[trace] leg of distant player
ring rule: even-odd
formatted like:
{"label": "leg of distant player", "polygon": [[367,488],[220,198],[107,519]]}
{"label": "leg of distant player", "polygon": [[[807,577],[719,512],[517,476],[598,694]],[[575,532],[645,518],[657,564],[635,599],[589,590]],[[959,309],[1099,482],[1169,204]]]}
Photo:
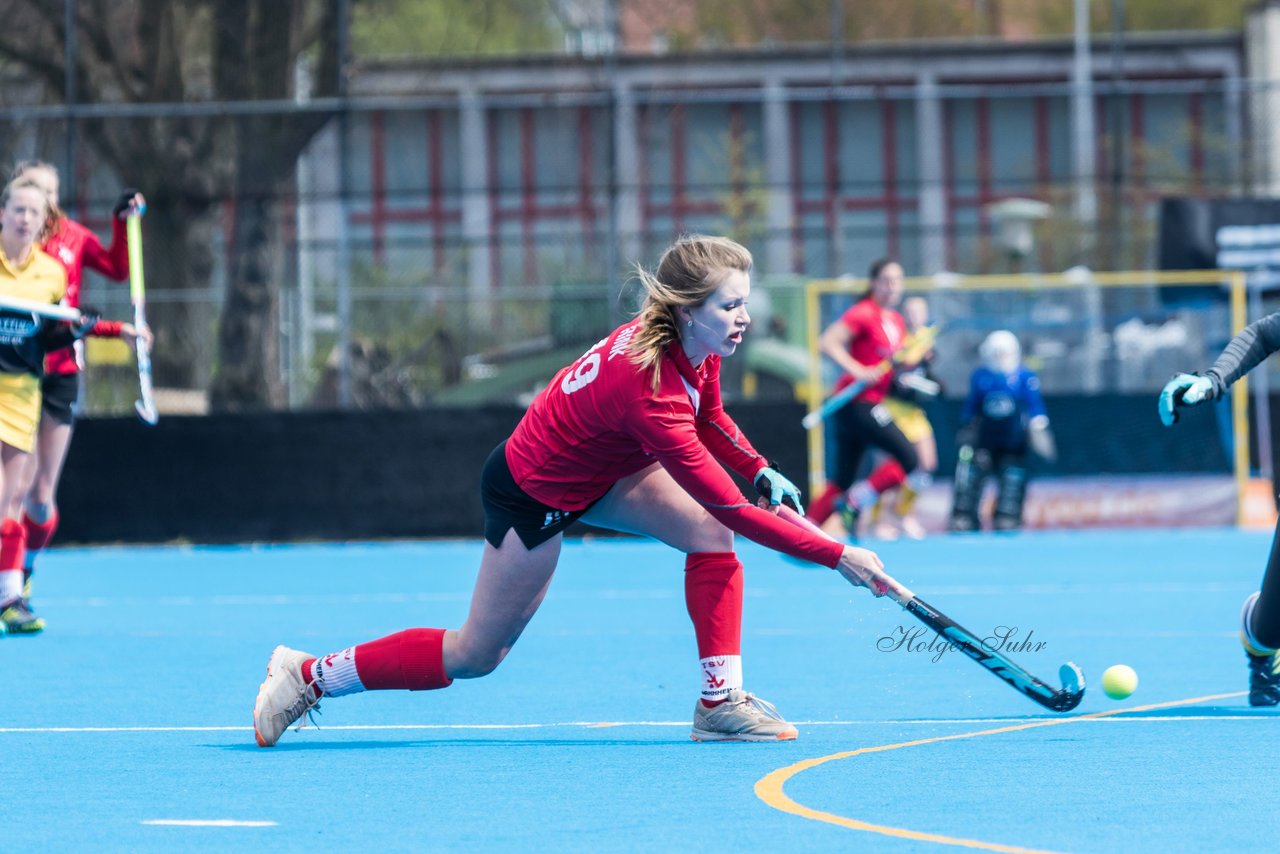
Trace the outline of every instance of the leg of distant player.
{"label": "leg of distant player", "polygon": [[[881,493],[902,483],[919,464],[916,450],[894,423],[883,405],[854,402],[844,407],[835,414],[836,436],[842,451],[835,480],[811,505],[809,517],[819,525],[837,508],[841,510],[850,533],[856,533],[857,521],[863,509],[871,507]],[[887,452],[889,458],[874,468],[866,478],[854,482],[861,456],[869,445]]]}
{"label": "leg of distant player", "polygon": [[806,515],[816,524],[820,526],[830,517],[844,492],[855,480],[869,444],[869,438],[863,432],[852,427],[847,413],[857,407],[865,407],[862,403],[853,402],[837,411],[826,423],[831,429],[828,434],[829,440],[835,447],[835,461],[830,479],[822,492],[811,501]]}
{"label": "leg of distant player", "polygon": [[[504,659],[544,599],[560,553],[562,534],[529,550],[512,528],[496,549],[487,540],[466,623],[458,630],[412,629],[317,658],[280,646],[273,655],[255,709],[255,733],[260,746],[272,746],[286,728],[317,704],[320,698],[378,689],[424,690],[447,687],[454,678],[477,678],[492,672]],[[710,740],[783,740],[795,737],[795,729],[780,719],[770,705],[741,690],[740,633],[742,590],[741,566],[733,552],[733,535],[698,504],[657,464],[621,480],[582,519],[600,527],[651,536],[686,553],[686,598],[697,638],[706,693],[715,699],[696,706],[694,736]]]}
{"label": "leg of distant player", "polygon": [[0,443],[0,513],[3,517],[0,521],[0,621],[9,633],[36,633],[44,629],[44,622],[29,612],[22,602],[23,575],[22,571],[25,548],[25,532],[18,519],[21,508],[26,469],[29,464],[28,453],[6,443]]}
{"label": "leg of distant player", "polygon": [[1242,609],[1242,621],[1241,636],[1248,659],[1250,678],[1249,702],[1253,706],[1280,706],[1280,525],[1278,523],[1260,590],[1247,598]]}
{"label": "leg of distant player", "polygon": [[1028,471],[1024,454],[1003,454],[995,462],[998,489],[996,505],[993,516],[993,528],[998,531],[1018,530],[1022,527]]}
{"label": "leg of distant player", "polygon": [[991,470],[992,464],[991,452],[986,449],[965,445],[960,448],[953,484],[953,504],[948,528],[955,533],[981,530],[981,523],[979,517],[980,505],[987,477]]}
{"label": "leg of distant player", "polygon": [[901,520],[900,524],[904,533],[912,539],[922,539],[925,535],[925,529],[913,512],[919,495],[932,483],[933,475],[938,466],[936,440],[932,430],[926,424],[926,428],[914,443],[919,461],[918,467],[909,476],[900,489],[900,496],[895,509]]}
{"label": "leg of distant player", "polygon": [[56,492],[72,437],[73,428],[71,423],[63,423],[46,413],[41,416],[36,452],[31,455],[24,482],[31,485],[25,492],[22,520],[26,535],[26,555],[24,563],[24,599],[30,600],[32,578],[38,557],[51,540],[56,530],[59,520],[56,502]]}
{"label": "leg of distant player", "polygon": [[871,444],[885,452],[889,457],[874,468],[868,476],[854,483],[837,502],[848,529],[856,531],[857,521],[863,510],[873,505],[885,491],[901,485],[918,466],[918,456],[914,447],[890,417],[885,407],[878,405],[873,407],[857,409],[850,413],[849,429],[866,436]]}
{"label": "leg of distant player", "polygon": [[[906,484],[890,488],[880,495],[875,503],[861,514],[862,532],[851,532],[851,536],[869,536],[879,540],[892,541],[900,535],[901,518],[896,509],[897,505],[900,501]],[[871,457],[871,462],[867,475],[880,465],[888,455],[876,448]]]}

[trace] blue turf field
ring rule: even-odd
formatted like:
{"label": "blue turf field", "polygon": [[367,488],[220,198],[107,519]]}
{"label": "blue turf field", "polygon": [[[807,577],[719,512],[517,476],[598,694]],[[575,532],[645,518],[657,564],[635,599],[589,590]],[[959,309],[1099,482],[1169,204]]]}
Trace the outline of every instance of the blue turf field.
{"label": "blue turf field", "polygon": [[[42,637],[0,639],[6,689],[0,709],[0,741],[9,775],[7,850],[627,850],[932,850],[961,841],[990,850],[1137,851],[1271,850],[1278,715],[1246,706],[1244,657],[1236,635],[1240,602],[1259,582],[1270,535],[1213,530],[1123,533],[1082,532],[939,539],[878,545],[889,569],[924,598],[981,635],[1006,625],[1046,646],[1012,655],[1031,671],[1055,683],[1060,662],[1073,658],[1091,681],[1083,705],[1070,716],[1051,716],[957,653],[876,649],[879,639],[916,626],[899,608],[848,586],[830,571],[802,567],[748,543],[740,549],[747,568],[744,664],[747,688],[773,702],[802,732],[795,743],[704,745],[687,740],[699,671],[682,595],[681,557],[657,544],[625,539],[569,542],[547,601],[506,663],[492,676],[429,694],[379,693],[327,700],[317,729],[288,733],[272,751],[255,747],[249,718],[269,653],[280,642],[321,654],[414,625],[458,625],[465,613],[480,548],[476,542],[331,546],[59,550],[44,557],[34,601],[51,626]],[[1112,702],[1096,686],[1103,668],[1119,661],[1134,666],[1142,682],[1128,701]],[[250,824],[219,827],[155,823],[217,820]]]}

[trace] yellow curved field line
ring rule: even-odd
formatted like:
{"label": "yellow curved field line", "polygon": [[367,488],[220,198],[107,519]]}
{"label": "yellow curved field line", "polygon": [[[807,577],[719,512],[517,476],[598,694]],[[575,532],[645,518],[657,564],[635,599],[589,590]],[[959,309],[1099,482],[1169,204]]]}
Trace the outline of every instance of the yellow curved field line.
{"label": "yellow curved field line", "polygon": [[1247,692],[1234,692],[1095,713],[1042,720],[985,730],[921,739],[893,744],[863,748],[802,761],[773,771],[758,781],[754,788],[756,795],[769,806],[784,812],[850,829],[874,833],[896,838],[1016,854],[1047,854],[1041,850],[957,837],[953,837],[876,824],[809,808],[791,799],[783,790],[785,783],[800,773],[827,763],[863,755],[943,742],[981,737],[1051,726],[1056,726],[1105,717],[1192,705],[1212,701],[1241,697]]}

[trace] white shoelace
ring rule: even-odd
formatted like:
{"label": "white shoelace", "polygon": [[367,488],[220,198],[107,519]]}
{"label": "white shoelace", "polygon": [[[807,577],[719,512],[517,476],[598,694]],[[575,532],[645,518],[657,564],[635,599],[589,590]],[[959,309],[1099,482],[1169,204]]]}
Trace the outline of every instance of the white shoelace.
{"label": "white shoelace", "polygon": [[300,730],[309,723],[313,728],[320,729],[314,717],[322,713],[319,707],[321,695],[317,690],[314,700],[310,699],[312,686],[308,684],[296,702],[289,707],[288,714],[298,722],[295,731]]}
{"label": "white shoelace", "polygon": [[749,705],[763,716],[781,722],[785,721],[773,705],[767,701],[765,701],[751,693],[744,693],[741,705]]}

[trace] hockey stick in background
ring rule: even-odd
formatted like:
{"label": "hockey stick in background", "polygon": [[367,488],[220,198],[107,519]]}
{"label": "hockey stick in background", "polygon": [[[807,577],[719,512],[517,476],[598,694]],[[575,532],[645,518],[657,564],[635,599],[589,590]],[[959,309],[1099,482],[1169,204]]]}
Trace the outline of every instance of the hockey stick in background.
{"label": "hockey stick in background", "polygon": [[[131,300],[134,308],[134,325],[139,332],[146,328],[145,307],[145,286],[143,264],[141,219],[145,209],[127,217],[127,238],[130,275]],[[135,404],[136,413],[144,423],[153,426],[157,424],[159,416],[153,398],[151,364],[149,346],[140,334],[135,343],[140,387],[140,398]]]}
{"label": "hockey stick in background", "polygon": [[78,309],[60,304],[39,302],[0,294],[0,310],[26,312],[62,321],[78,322],[81,317],[81,313]]}
{"label": "hockey stick in background", "polygon": [[[1085,681],[1081,669],[1071,662],[1061,665],[1059,674],[1064,686],[1059,690],[1039,679],[917,596],[903,585],[888,587],[886,595],[951,645],[986,668],[989,672],[1046,709],[1057,712],[1068,712],[1079,706],[1085,691]],[[829,539],[828,535],[807,519],[783,504],[779,509],[779,515],[788,522]]]}
{"label": "hockey stick in background", "polygon": [[806,414],[802,420],[802,425],[807,429],[813,429],[827,417],[854,399],[869,386],[877,382],[897,364],[907,364],[919,361],[932,347],[939,330],[936,325],[921,328],[915,337],[906,341],[895,351],[891,357],[883,360],[874,367],[875,374],[872,379],[855,381],[830,397],[816,409]]}

